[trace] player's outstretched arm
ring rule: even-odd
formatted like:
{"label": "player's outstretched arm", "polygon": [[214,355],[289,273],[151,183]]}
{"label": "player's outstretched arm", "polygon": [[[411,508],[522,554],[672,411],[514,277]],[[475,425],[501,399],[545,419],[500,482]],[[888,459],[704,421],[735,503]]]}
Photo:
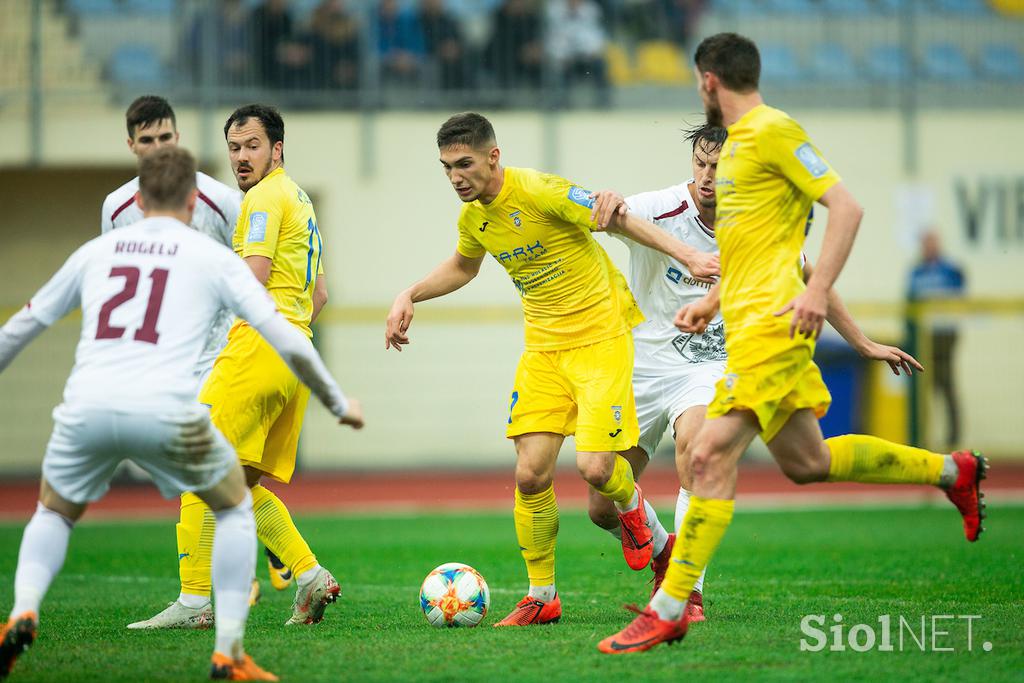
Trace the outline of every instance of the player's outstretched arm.
{"label": "player's outstretched arm", "polygon": [[679,309],[673,321],[676,328],[685,333],[702,334],[718,312],[719,308],[719,295],[720,285],[715,283],[704,297]]}
{"label": "player's outstretched arm", "polygon": [[24,348],[36,337],[46,329],[46,325],[36,320],[26,308],[22,308],[10,318],[0,330],[0,373],[4,370],[16,356]]}
{"label": "player's outstretched arm", "polygon": [[687,267],[693,277],[702,282],[712,283],[720,273],[719,258],[717,254],[704,253],[682,242],[656,226],[634,214],[613,211],[608,224],[608,231],[620,233],[640,244],[656,250],[674,258]]}
{"label": "player's outstretched arm", "polygon": [[392,348],[400,352],[403,345],[410,343],[407,332],[414,316],[414,304],[451,293],[466,285],[478,275],[484,256],[472,258],[463,255],[457,251],[454,255],[441,263],[424,278],[399,294],[395,299],[386,320],[385,349]]}
{"label": "player's outstretched arm", "polygon": [[[914,369],[923,372],[924,368],[915,358],[898,347],[881,344],[872,340],[864,334],[855,321],[836,290],[833,288],[829,290],[827,320],[831,325],[850,345],[863,358],[871,360],[880,360],[888,363],[895,375],[900,375],[901,368],[905,375],[912,375]],[[809,280],[814,271],[809,261],[804,264],[804,281]]]}
{"label": "player's outstretched arm", "polygon": [[864,210],[841,182],[832,186],[820,197],[819,202],[830,209],[819,262],[808,282],[805,290],[774,315],[781,316],[792,311],[790,330],[791,337],[798,332],[809,338],[815,338],[819,335],[828,313],[829,294],[850,253]]}

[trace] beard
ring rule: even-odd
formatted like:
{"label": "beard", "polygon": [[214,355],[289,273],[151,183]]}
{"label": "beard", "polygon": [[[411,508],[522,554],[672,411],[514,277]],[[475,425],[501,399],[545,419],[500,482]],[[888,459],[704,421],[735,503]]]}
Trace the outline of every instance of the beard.
{"label": "beard", "polygon": [[708,125],[716,127],[723,127],[723,114],[716,93],[708,93],[705,103],[705,112]]}
{"label": "beard", "polygon": [[256,167],[252,165],[246,167],[250,172],[249,179],[243,183],[236,174],[236,180],[240,190],[244,192],[253,187],[269,174],[273,159],[269,159],[262,169],[257,173]]}

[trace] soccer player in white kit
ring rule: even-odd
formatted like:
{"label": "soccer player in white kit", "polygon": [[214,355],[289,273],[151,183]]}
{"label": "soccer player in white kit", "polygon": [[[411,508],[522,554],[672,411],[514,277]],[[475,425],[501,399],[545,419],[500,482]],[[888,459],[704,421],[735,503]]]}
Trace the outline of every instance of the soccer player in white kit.
{"label": "soccer player in white kit", "polygon": [[[687,447],[703,421],[726,363],[725,332],[721,314],[717,312],[701,333],[681,333],[673,323],[678,309],[702,299],[711,287],[708,281],[693,277],[687,266],[609,230],[611,234],[623,240],[630,250],[629,285],[647,320],[633,329],[635,352],[633,383],[641,434],[638,445],[624,454],[639,478],[667,428],[671,426],[675,444],[675,458],[681,484],[677,499],[674,528],[678,529],[689,506],[691,477]],[[599,228],[607,226],[612,213],[626,211],[653,223],[703,255],[690,261],[718,270],[718,250],[714,230],[716,205],[715,184],[718,156],[727,135],[726,129],[704,125],[689,130],[685,138],[692,143],[692,178],[682,184],[626,197],[608,190],[595,193],[595,214]],[[829,322],[863,357],[887,361],[896,374],[922,368],[916,360],[900,349],[875,343],[863,334],[833,290],[829,300]],[[665,530],[652,506],[647,509],[648,522],[652,529],[654,593],[659,587],[668,565],[675,537]],[[617,517],[600,497],[590,496],[590,515],[594,523],[616,535],[621,533]],[[697,581],[686,608],[690,623],[704,620],[702,573]],[[805,279],[813,269],[804,261]]]}
{"label": "soccer player in white kit", "polygon": [[63,564],[72,527],[88,504],[104,496],[116,466],[127,458],[148,472],[165,498],[194,490],[213,510],[216,517],[212,568],[216,607],[216,641],[210,677],[237,680],[278,680],[246,656],[241,642],[249,610],[248,589],[254,566],[256,536],[251,497],[237,456],[227,440],[212,427],[207,409],[196,402],[197,378],[193,372],[210,328],[222,308],[227,308],[254,326],[342,424],[362,427],[362,411],[359,402],[345,397],[307,338],[286,321],[250,270],[233,252],[186,226],[196,202],[195,159],[184,149],[170,148],[147,154],[140,162],[140,199],[146,219],[97,238],[80,247],[45,286],[0,329],[0,371],[37,335],[78,306],[82,311],[82,332],[62,402],[54,411],[54,429],[45,453],[39,504],[23,535],[15,578],[15,602],[9,620],[0,633],[0,679],[9,673],[17,656],[34,641],[42,599]]}

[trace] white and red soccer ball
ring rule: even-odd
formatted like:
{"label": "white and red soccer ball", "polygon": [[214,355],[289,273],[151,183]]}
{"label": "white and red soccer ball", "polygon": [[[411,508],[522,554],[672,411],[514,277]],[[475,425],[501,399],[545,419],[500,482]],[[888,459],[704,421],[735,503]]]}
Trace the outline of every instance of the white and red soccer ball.
{"label": "white and red soccer ball", "polygon": [[430,572],[422,584],[420,594],[420,605],[425,616],[430,624],[437,627],[473,627],[478,625],[486,614],[490,601],[489,589],[482,575],[470,566],[459,563],[445,563]]}

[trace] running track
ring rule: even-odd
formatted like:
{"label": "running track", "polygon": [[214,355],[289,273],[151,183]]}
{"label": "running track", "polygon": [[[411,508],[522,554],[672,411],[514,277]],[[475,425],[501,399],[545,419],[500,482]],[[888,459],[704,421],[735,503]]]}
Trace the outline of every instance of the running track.
{"label": "running track", "polygon": [[[357,513],[454,511],[472,509],[511,510],[513,498],[512,468],[502,471],[430,471],[301,473],[288,485],[272,482],[266,485],[279,494],[291,511],[299,513]],[[863,485],[848,483],[820,484],[800,487],[788,481],[773,465],[754,463],[742,466],[738,484],[737,509],[874,505],[927,505],[943,503],[944,495],[932,487]],[[104,499],[90,508],[88,518],[124,519],[177,517],[178,502],[164,500],[150,484],[114,486]],[[988,502],[1024,503],[1024,462],[996,461],[982,487]],[[34,510],[38,487],[37,481],[0,482],[0,520],[27,520]],[[670,466],[652,465],[641,480],[646,496],[660,507],[673,507],[677,486],[676,474]],[[572,468],[558,472],[555,485],[560,506],[567,508],[585,507],[587,488]]]}

